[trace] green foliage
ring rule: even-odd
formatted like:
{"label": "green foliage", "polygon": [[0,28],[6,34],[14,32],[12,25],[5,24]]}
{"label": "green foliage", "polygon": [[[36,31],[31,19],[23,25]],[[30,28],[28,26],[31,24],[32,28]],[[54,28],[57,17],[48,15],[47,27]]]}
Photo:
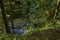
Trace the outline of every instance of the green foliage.
{"label": "green foliage", "polygon": [[[16,0],[13,1],[14,2],[13,7],[14,7],[13,10],[10,10],[10,6],[8,0],[4,0],[4,3],[5,3],[6,14],[7,13],[7,15],[10,15],[10,17],[7,18],[7,20],[8,20],[9,24],[11,24],[11,18],[10,17],[11,17],[11,15],[12,14],[11,11],[13,11],[14,25],[17,25],[18,23],[25,23],[26,24],[28,22],[28,19],[27,18],[29,18],[31,22],[31,24],[25,27],[24,27],[25,30],[28,30],[29,32],[26,33],[26,34],[17,35],[17,34],[6,34],[6,33],[2,33],[0,34],[0,40],[12,40],[13,39],[13,40],[16,40],[17,39],[17,40],[29,40],[30,39],[31,40],[31,38],[35,40],[34,37],[38,38],[37,40],[51,40],[52,39],[52,40],[55,39],[54,36],[59,36],[59,33],[57,32],[54,33],[54,32],[52,32],[53,33],[49,32],[49,29],[51,29],[53,31],[52,29],[56,30],[54,29],[55,27],[59,27],[57,25],[60,25],[60,7],[58,11],[58,13],[55,20],[55,24],[53,25],[52,19],[53,19],[53,16],[55,12],[56,6],[57,5],[57,0],[22,0],[21,1],[19,0],[20,4],[18,3],[16,4]],[[0,10],[0,25],[3,25],[2,15],[1,15],[1,10]],[[33,28],[33,26],[32,26],[33,24],[37,24],[38,26],[36,28]],[[36,34],[39,34],[36,36]],[[41,38],[39,39],[39,37]],[[48,36],[51,35],[51,36]],[[30,16],[28,17],[28,16]],[[46,33],[48,33],[46,34]],[[42,35],[40,36],[40,35]],[[52,35],[54,35],[52,36]],[[12,7],[12,6],[11,6]],[[47,31],[47,32],[46,31]],[[45,33],[46,32],[46,33]],[[51,33],[51,34],[50,33]],[[48,35],[47,35],[48,34]],[[38,37],[37,37],[38,36]],[[57,38],[57,37],[56,38]]]}

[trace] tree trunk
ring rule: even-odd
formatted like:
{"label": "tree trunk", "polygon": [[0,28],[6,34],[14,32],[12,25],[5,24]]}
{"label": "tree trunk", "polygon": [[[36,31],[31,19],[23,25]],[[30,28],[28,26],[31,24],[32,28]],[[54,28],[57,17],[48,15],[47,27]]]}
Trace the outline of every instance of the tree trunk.
{"label": "tree trunk", "polygon": [[7,34],[8,33],[10,33],[10,31],[8,23],[6,16],[6,12],[4,7],[4,3],[3,0],[0,0],[0,4],[2,12],[3,19],[5,26]]}
{"label": "tree trunk", "polygon": [[60,6],[60,0],[58,0],[57,3],[56,9],[53,17],[53,24],[54,26],[56,21],[55,20],[58,13],[58,10]]}
{"label": "tree trunk", "polygon": [[14,28],[13,17],[13,7],[14,9],[13,4],[13,0],[9,0],[9,2],[11,13],[11,20],[13,31],[13,35],[15,32],[14,33]]}
{"label": "tree trunk", "polygon": [[53,21],[54,21],[57,15],[59,7],[60,7],[60,0],[58,0],[57,3],[57,4],[54,16],[53,17]]}
{"label": "tree trunk", "polygon": [[52,13],[51,6],[49,11],[50,15],[48,18],[48,21],[54,22],[58,13],[58,11],[60,4],[60,0],[57,0],[57,3],[56,8],[54,13]]}

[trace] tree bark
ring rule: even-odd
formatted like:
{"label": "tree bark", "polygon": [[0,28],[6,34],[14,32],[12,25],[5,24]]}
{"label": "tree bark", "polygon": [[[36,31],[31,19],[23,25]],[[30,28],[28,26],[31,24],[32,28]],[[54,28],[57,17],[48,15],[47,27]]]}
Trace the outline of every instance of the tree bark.
{"label": "tree bark", "polygon": [[60,0],[58,0],[57,3],[56,9],[54,14],[53,17],[53,24],[54,26],[56,21],[55,20],[58,13],[58,12],[60,5]]}
{"label": "tree bark", "polygon": [[9,33],[10,33],[9,25],[6,17],[6,12],[4,7],[4,3],[3,0],[0,0],[0,4],[2,12],[3,19],[5,26],[6,32]]}
{"label": "tree bark", "polygon": [[57,4],[54,16],[53,17],[53,21],[54,21],[57,15],[59,7],[60,7],[60,0],[58,0],[57,3]]}
{"label": "tree bark", "polygon": [[14,9],[13,4],[13,0],[9,0],[9,2],[11,13],[11,20],[13,31],[13,35],[15,33],[14,31],[14,27],[13,18],[14,20],[13,15],[13,7]]}

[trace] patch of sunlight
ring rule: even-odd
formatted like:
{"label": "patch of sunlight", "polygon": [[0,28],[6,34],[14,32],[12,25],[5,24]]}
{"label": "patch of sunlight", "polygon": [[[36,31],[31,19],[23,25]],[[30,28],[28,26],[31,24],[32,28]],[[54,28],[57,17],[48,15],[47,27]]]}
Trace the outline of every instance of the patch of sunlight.
{"label": "patch of sunlight", "polygon": [[41,28],[39,28],[40,31],[47,30],[55,27],[49,26],[52,24],[46,24],[45,27]]}
{"label": "patch of sunlight", "polygon": [[46,30],[50,29],[55,27],[46,27],[48,28],[45,27],[41,29],[43,30],[41,31]]}
{"label": "patch of sunlight", "polygon": [[1,40],[1,36],[0,39]]}
{"label": "patch of sunlight", "polygon": [[49,38],[44,38],[47,40],[49,40]]}
{"label": "patch of sunlight", "polygon": [[16,40],[16,36],[15,38],[12,40]]}
{"label": "patch of sunlight", "polygon": [[56,22],[59,26],[60,25],[60,21],[59,20]]}

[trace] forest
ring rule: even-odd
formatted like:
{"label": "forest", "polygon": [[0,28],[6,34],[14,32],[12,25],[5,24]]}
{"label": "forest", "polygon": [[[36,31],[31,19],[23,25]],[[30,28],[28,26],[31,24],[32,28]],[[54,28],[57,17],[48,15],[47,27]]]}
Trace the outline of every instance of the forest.
{"label": "forest", "polygon": [[60,40],[60,0],[0,0],[0,40]]}

